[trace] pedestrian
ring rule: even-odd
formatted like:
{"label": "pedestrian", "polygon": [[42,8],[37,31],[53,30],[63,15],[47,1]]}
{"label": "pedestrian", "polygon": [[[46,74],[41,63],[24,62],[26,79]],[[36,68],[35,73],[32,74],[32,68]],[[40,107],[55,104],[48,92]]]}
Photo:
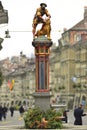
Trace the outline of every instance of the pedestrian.
{"label": "pedestrian", "polygon": [[2,109],[2,105],[0,103],[0,121],[2,121],[2,111],[3,113]]}
{"label": "pedestrian", "polygon": [[11,117],[13,117],[14,113],[14,107],[12,106],[10,107]]}
{"label": "pedestrian", "polygon": [[61,120],[66,122],[65,123],[69,122],[68,121],[68,117],[67,112],[69,112],[69,110],[64,110],[63,115],[64,118]]}
{"label": "pedestrian", "polygon": [[21,117],[23,117],[24,109],[22,105],[21,105],[19,109],[19,110]]}
{"label": "pedestrian", "polygon": [[86,114],[84,114],[84,110],[82,108],[82,104],[80,104],[79,107],[74,109],[74,116],[75,118],[74,125],[82,125],[82,116],[86,116]]}
{"label": "pedestrian", "polygon": [[2,113],[4,120],[6,120],[7,108],[5,105],[2,107]]}

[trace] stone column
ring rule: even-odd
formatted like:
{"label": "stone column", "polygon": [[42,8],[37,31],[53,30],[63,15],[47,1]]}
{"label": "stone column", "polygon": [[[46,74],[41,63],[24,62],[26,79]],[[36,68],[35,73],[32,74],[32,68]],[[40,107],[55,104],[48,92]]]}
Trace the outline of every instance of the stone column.
{"label": "stone column", "polygon": [[39,109],[45,110],[50,108],[50,98],[52,95],[50,94],[49,83],[49,60],[50,48],[52,45],[53,44],[52,41],[47,38],[48,37],[43,36],[39,36],[39,37],[33,40],[32,44],[35,48],[36,64],[36,89],[34,94],[33,95],[35,98],[35,106],[37,106],[41,108]]}

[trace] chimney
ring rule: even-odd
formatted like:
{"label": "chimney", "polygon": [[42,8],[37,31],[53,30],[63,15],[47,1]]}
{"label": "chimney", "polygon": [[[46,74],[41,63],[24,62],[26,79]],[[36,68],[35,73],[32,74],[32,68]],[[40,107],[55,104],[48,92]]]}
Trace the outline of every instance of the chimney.
{"label": "chimney", "polygon": [[87,6],[84,6],[84,19],[87,18]]}

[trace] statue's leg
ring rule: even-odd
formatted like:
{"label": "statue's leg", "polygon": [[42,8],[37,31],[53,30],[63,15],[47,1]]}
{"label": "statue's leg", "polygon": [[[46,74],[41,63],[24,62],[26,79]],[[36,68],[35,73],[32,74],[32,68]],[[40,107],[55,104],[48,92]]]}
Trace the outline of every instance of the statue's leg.
{"label": "statue's leg", "polygon": [[50,39],[51,39],[50,35],[50,31],[48,31],[47,34],[47,38]]}
{"label": "statue's leg", "polygon": [[51,31],[51,26],[48,26],[47,31],[47,38],[50,39],[51,39],[50,33]]}
{"label": "statue's leg", "polygon": [[35,35],[37,24],[37,20],[35,18],[33,21],[33,26],[32,24],[33,30],[32,29],[33,37],[34,39]]}
{"label": "statue's leg", "polygon": [[33,27],[32,34],[33,32],[33,38],[35,35],[36,27]]}

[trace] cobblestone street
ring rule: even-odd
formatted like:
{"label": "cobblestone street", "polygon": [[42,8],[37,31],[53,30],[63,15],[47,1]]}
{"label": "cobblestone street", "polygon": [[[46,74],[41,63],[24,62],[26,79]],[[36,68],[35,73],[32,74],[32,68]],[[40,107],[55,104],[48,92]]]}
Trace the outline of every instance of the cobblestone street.
{"label": "cobblestone street", "polygon": [[[18,130],[22,128],[24,130],[23,127],[24,127],[24,123],[23,119],[20,118],[20,115],[18,111],[16,111],[15,110],[14,115],[13,117],[10,116],[10,112],[7,113],[7,119],[6,120],[2,120],[0,123],[0,130],[6,130],[4,129],[8,130],[9,129],[14,130]],[[63,123],[65,127],[69,130],[73,129],[74,130],[87,130],[87,116],[83,117],[83,126],[78,127],[80,126],[75,126],[73,125],[74,121],[73,110],[71,110],[68,114],[68,123]]]}
{"label": "cobblestone street", "polygon": [[3,126],[7,127],[10,126],[24,126],[24,122],[22,118],[20,121],[20,115],[18,111],[16,111],[15,110],[14,115],[13,117],[10,116],[10,112],[7,113],[7,117],[6,120],[2,120],[0,123],[0,127]]}

